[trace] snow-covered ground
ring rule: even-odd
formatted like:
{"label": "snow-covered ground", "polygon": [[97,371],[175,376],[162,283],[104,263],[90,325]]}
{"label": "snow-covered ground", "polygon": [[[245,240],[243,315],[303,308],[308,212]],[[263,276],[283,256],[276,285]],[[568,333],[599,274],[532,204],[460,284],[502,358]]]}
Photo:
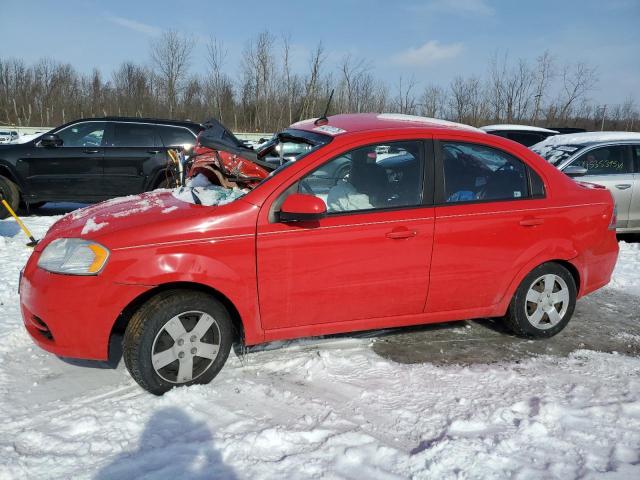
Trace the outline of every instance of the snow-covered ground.
{"label": "snow-covered ground", "polygon": [[[534,356],[523,361],[472,365],[400,364],[377,355],[372,347],[377,337],[367,334],[271,344],[256,349],[242,358],[234,356],[211,385],[177,389],[159,398],[143,392],[120,365],[115,370],[96,363],[64,361],[35,348],[22,327],[16,292],[19,271],[29,255],[24,238],[11,219],[0,221],[0,466],[0,478],[86,478],[109,479],[142,478],[271,478],[275,479],[322,478],[383,479],[408,478],[594,478],[623,479],[640,478],[640,358],[581,350],[564,357]],[[609,289],[639,295],[635,308],[640,306],[640,244],[621,243],[621,256]],[[25,218],[37,237],[41,237],[58,216]],[[640,326],[636,334],[627,334],[629,342],[640,342]]]}

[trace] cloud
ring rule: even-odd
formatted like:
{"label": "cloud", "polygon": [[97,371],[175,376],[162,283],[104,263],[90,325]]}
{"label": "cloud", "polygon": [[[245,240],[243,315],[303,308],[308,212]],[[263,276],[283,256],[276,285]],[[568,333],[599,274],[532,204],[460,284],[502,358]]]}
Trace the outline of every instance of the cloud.
{"label": "cloud", "polygon": [[396,63],[411,66],[425,66],[433,64],[443,60],[451,59],[459,55],[463,49],[463,43],[445,44],[440,44],[437,40],[432,40],[416,48],[412,47],[404,51],[397,54],[393,57]]}
{"label": "cloud", "polygon": [[490,16],[495,13],[494,9],[484,0],[431,0],[428,3],[411,7],[412,10],[418,12],[425,12],[434,13],[432,12],[468,15],[473,15]]}
{"label": "cloud", "polygon": [[150,36],[156,36],[161,33],[161,29],[157,27],[153,26],[134,20],[108,14],[105,18],[110,22],[133,31],[139,33]]}

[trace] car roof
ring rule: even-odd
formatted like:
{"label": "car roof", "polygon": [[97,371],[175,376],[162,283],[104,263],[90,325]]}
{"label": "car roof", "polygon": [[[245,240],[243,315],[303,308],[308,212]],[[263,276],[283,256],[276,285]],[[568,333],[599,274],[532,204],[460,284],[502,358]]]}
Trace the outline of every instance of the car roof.
{"label": "car roof", "polygon": [[488,132],[497,131],[512,131],[531,132],[535,132],[555,134],[559,133],[558,131],[544,128],[540,127],[524,125],[514,124],[494,124],[480,127],[480,129]]}
{"label": "car roof", "polygon": [[95,117],[78,119],[68,123],[66,125],[85,121],[113,121],[130,123],[128,122],[146,123],[166,125],[180,126],[192,128],[204,128],[199,123],[187,120],[182,121],[180,120],[174,120],[143,117],[133,117],[111,116],[104,117]]}
{"label": "car roof", "polygon": [[640,133],[636,132],[619,132],[611,131],[609,132],[585,132],[560,135],[550,137],[535,145],[542,146],[550,146],[571,145],[590,146],[605,143],[627,143],[640,142]]}
{"label": "car roof", "polygon": [[318,133],[323,133],[334,136],[346,133],[357,133],[369,131],[396,129],[418,129],[442,132],[444,130],[462,132],[472,132],[486,134],[486,132],[471,126],[439,119],[403,114],[393,114],[362,113],[358,114],[342,114],[329,116],[326,123],[315,124],[316,119],[304,120],[293,124],[290,128],[306,130]]}

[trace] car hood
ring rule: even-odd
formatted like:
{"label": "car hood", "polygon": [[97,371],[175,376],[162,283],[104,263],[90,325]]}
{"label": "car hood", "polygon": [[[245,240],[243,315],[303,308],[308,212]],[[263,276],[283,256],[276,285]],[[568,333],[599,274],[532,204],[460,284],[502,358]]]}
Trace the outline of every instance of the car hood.
{"label": "car hood", "polygon": [[[170,242],[177,242],[207,237],[211,235],[211,230],[220,224],[226,214],[237,211],[240,199],[224,205],[197,205],[177,198],[176,192],[168,189],[163,189],[147,193],[112,199],[71,212],[54,224],[35,250],[41,250],[55,238],[82,238],[94,240],[112,249]],[[257,208],[247,202],[241,201],[245,209]]]}

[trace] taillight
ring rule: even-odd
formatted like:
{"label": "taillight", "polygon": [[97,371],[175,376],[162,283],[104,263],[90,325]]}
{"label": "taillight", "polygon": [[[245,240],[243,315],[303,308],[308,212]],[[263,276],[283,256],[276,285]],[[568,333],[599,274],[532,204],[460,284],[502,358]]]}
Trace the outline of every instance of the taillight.
{"label": "taillight", "polygon": [[609,226],[608,227],[609,230],[614,230],[616,229],[617,219],[617,206],[618,205],[614,204],[613,210]]}

